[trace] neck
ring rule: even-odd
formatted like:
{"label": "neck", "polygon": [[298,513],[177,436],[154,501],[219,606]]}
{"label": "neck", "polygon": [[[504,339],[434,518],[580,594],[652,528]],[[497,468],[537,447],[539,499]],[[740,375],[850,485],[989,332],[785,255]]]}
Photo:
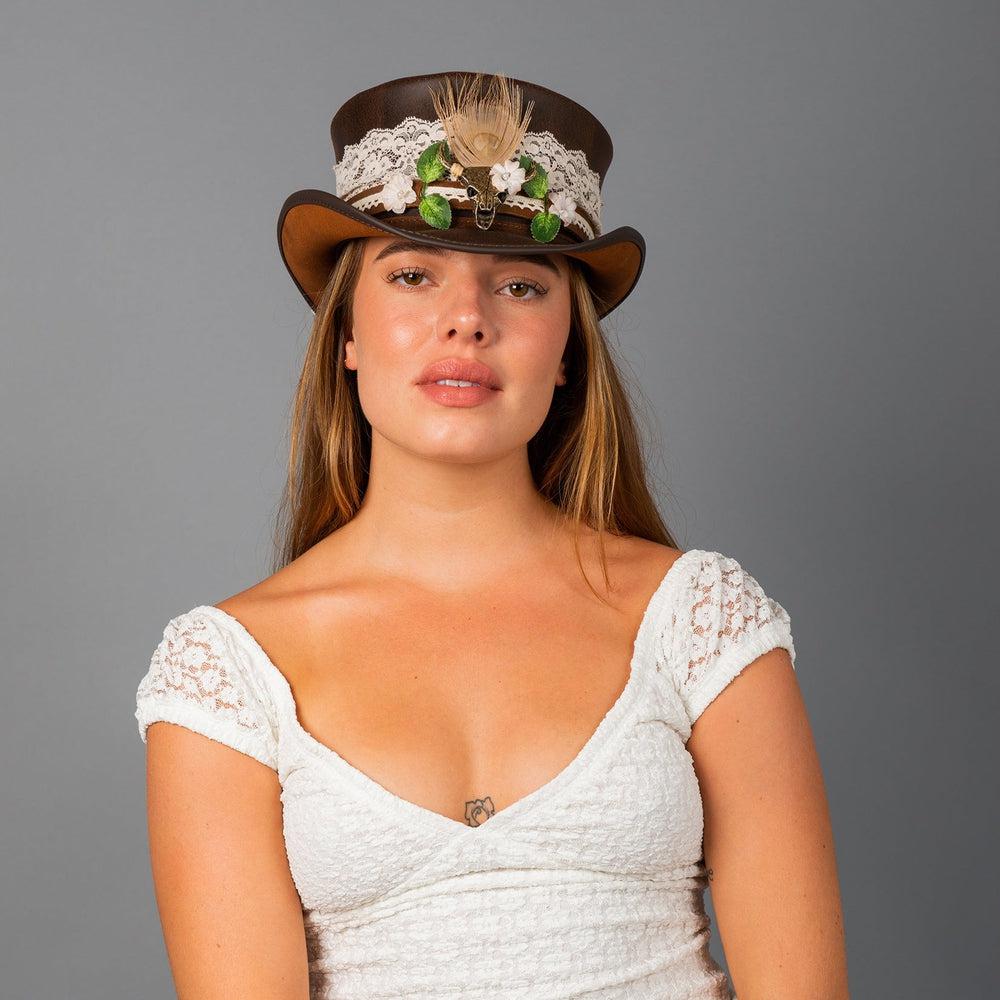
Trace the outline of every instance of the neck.
{"label": "neck", "polygon": [[362,551],[371,552],[370,566],[394,575],[411,576],[432,586],[469,587],[516,567],[526,565],[563,546],[569,524],[561,511],[536,491],[525,449],[477,462],[428,458],[373,439],[371,472],[363,504],[354,519],[342,529]]}

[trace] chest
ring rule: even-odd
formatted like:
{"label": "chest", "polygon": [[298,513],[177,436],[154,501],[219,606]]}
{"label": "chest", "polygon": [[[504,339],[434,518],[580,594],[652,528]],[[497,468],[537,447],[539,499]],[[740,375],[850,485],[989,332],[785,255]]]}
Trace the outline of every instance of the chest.
{"label": "chest", "polygon": [[356,601],[338,601],[325,618],[315,606],[297,622],[286,613],[275,629],[253,622],[273,663],[279,665],[289,684],[277,684],[282,740],[280,775],[286,851],[303,907],[331,920],[365,906],[440,893],[448,899],[479,877],[514,886],[524,877],[575,881],[596,877],[608,886],[657,884],[686,892],[701,886],[703,814],[698,781],[681,733],[683,712],[661,670],[655,602],[581,608],[559,601],[539,613],[539,599],[417,602],[366,592]]}
{"label": "chest", "polygon": [[331,603],[320,613],[314,608],[300,628],[271,630],[273,659],[281,666],[294,695],[298,722],[314,739],[393,794],[458,823],[477,826],[544,785],[574,760],[629,684],[634,645],[643,609],[627,600],[612,608],[581,600],[539,601],[537,595],[421,598],[366,594]]}

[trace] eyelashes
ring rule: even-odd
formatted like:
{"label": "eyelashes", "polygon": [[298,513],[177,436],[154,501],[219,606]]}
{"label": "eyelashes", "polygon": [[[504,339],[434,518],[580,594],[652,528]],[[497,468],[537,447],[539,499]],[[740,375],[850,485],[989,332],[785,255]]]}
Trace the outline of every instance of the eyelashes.
{"label": "eyelashes", "polygon": [[[535,294],[529,295],[509,295],[505,297],[520,301],[528,301],[548,294],[547,289],[530,279],[521,277],[508,280],[502,287],[506,288],[515,285],[525,286]],[[408,266],[400,268],[386,276],[385,280],[390,284],[396,284],[398,279],[406,275],[426,276],[427,270],[421,267]],[[411,284],[401,283],[397,286],[410,291],[415,291],[422,287],[422,284]]]}

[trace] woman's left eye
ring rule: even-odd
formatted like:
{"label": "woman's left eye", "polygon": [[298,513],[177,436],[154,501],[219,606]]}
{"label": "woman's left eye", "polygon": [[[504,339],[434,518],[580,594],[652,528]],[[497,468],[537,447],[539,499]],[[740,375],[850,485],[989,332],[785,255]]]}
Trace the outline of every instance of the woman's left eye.
{"label": "woman's left eye", "polygon": [[[545,289],[534,282],[527,279],[512,279],[500,287],[507,288],[517,288],[524,291],[506,296],[522,300],[535,297],[540,297],[548,293]],[[397,270],[388,276],[386,280],[393,285],[401,278],[406,279],[417,278],[416,282],[412,283],[408,280],[404,280],[400,286],[409,289],[414,289],[422,287],[419,279],[426,276],[426,271],[411,267]],[[531,292],[535,295],[527,294]]]}
{"label": "woman's left eye", "polygon": [[524,279],[515,279],[505,284],[503,287],[508,288],[514,286],[519,286],[535,293],[534,296],[518,295],[511,296],[520,299],[528,297],[539,297],[547,293],[545,289],[531,281]]}

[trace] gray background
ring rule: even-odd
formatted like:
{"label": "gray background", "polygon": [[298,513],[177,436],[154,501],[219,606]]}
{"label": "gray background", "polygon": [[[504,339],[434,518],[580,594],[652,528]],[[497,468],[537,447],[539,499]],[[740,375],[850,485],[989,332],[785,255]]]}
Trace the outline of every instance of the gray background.
{"label": "gray background", "polygon": [[449,69],[501,71],[571,94],[608,123],[617,150],[605,188],[605,228],[634,223],[649,240],[645,275],[608,327],[651,410],[664,513],[683,547],[709,547],[736,556],[791,613],[803,688],[826,774],[842,883],[853,998],[987,997],[995,989],[996,791],[997,644],[998,206],[1000,199],[998,4],[969,2],[499,3],[31,3],[7,1],[0,41],[2,124],[2,381],[3,681],[0,788],[0,994],[7,999],[172,997],[148,865],[143,792],[144,760],[133,717],[135,688],[170,616],[229,595],[266,575],[273,516],[282,481],[288,411],[310,317],[278,257],[274,227],[283,197],[299,187],[334,189],[328,119],[353,92],[393,77]]}

